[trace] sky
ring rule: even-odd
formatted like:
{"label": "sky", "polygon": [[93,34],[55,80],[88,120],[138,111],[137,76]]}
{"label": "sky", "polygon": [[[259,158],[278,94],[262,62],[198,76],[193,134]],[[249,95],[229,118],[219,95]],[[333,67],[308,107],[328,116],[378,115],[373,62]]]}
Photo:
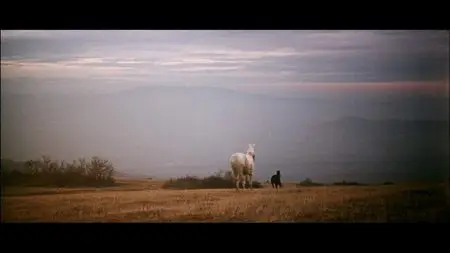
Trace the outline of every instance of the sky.
{"label": "sky", "polygon": [[114,92],[137,87],[157,85],[176,86],[210,86],[257,92],[287,95],[300,95],[306,92],[320,92],[325,90],[329,92],[368,91],[402,91],[435,94],[448,93],[449,36],[447,31],[427,31],[325,30],[309,31],[219,30],[215,31],[201,30],[136,30],[89,30],[85,31],[71,30],[26,31],[10,30],[1,33],[1,51],[2,91],[14,93],[31,93]]}

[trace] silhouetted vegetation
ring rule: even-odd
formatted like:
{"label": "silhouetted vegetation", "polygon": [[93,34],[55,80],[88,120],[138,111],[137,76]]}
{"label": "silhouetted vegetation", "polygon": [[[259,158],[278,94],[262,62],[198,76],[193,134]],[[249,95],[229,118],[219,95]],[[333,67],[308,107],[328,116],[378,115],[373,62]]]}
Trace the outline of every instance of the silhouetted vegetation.
{"label": "silhouetted vegetation", "polygon": [[[297,186],[323,186],[326,184],[315,182],[313,182],[310,178],[306,178],[306,179],[297,184]],[[367,184],[363,184],[356,182],[348,182],[344,180],[343,181],[334,183],[331,185],[340,186],[362,186]],[[393,184],[394,183],[386,182],[389,184]],[[386,184],[385,182],[384,184]]]}
{"label": "silhouetted vegetation", "polygon": [[[167,189],[214,189],[233,188],[237,187],[232,178],[232,175],[230,171],[219,171],[213,175],[208,177],[201,178],[193,176],[187,176],[175,179],[171,179],[163,184],[162,188]],[[252,181],[252,188],[261,188],[263,187],[261,183],[257,181]],[[246,188],[249,187],[248,183],[247,181]],[[242,187],[242,185],[239,186]]]}
{"label": "silhouetted vegetation", "polygon": [[323,186],[323,184],[321,183],[313,182],[310,178],[306,178],[306,179],[297,184],[297,186]]}
{"label": "silhouetted vegetation", "polygon": [[1,159],[1,180],[3,185],[40,186],[53,186],[57,187],[78,186],[88,186],[97,187],[114,185],[115,181],[113,175],[115,170],[112,164],[108,161],[95,156],[88,162],[83,157],[70,163],[63,161],[52,161],[49,156],[42,156],[41,160],[29,160],[25,162],[18,162],[7,159]]}
{"label": "silhouetted vegetation", "polygon": [[383,185],[392,185],[395,183],[388,181],[386,182],[384,182]]}
{"label": "silhouetted vegetation", "polygon": [[344,180],[340,182],[336,182],[332,184],[334,185],[343,186],[362,186],[366,184],[362,184],[357,182],[348,182]]}

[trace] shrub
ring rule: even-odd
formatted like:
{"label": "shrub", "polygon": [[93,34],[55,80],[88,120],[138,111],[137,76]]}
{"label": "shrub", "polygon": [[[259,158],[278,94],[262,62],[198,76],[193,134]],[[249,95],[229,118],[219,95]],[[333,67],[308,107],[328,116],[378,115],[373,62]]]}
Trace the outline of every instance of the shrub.
{"label": "shrub", "polygon": [[357,182],[348,182],[344,180],[341,182],[337,182],[333,183],[333,185],[346,186],[361,186],[366,184],[361,184]]}
{"label": "shrub", "polygon": [[[165,182],[162,187],[164,189],[222,189],[235,188],[236,186],[232,179],[231,172],[227,171],[228,172],[219,171],[213,175],[208,177],[201,178],[193,176],[187,176],[175,179],[171,179]],[[253,188],[262,188],[263,186],[259,181],[253,181],[252,184]],[[248,188],[248,183],[245,187]],[[239,186],[242,187],[242,184]]]}
{"label": "shrub", "polygon": [[306,179],[297,184],[297,186],[321,186],[324,184],[320,183],[314,182],[309,178],[306,178]]}
{"label": "shrub", "polygon": [[52,161],[49,156],[42,156],[41,160],[21,162],[16,162],[9,160],[2,160],[1,168],[2,170],[2,185],[9,185],[38,186],[55,186],[59,187],[72,186],[92,186],[97,187],[114,185],[115,181],[113,176],[115,171],[114,167],[108,160],[104,160],[94,156],[89,163],[83,158],[78,159],[78,161],[74,160],[72,164],[64,162]]}

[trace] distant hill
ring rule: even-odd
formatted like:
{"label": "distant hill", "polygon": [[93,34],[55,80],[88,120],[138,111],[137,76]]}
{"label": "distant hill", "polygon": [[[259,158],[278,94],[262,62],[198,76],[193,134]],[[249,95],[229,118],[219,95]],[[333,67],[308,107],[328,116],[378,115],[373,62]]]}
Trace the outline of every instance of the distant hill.
{"label": "distant hill", "polygon": [[440,180],[446,178],[449,172],[449,121],[409,120],[372,120],[356,117],[344,117],[337,120],[317,125],[309,131],[306,138],[298,144],[299,156],[296,162],[277,166],[291,169],[285,173],[292,175],[297,168],[299,174],[331,181],[331,178],[338,178],[342,180],[367,181],[381,181],[385,179],[396,180]]}
{"label": "distant hill", "polygon": [[386,120],[372,120],[356,117],[345,117],[338,120],[319,125],[312,130],[304,141],[309,146],[312,153],[333,153],[337,155],[353,155],[361,158],[366,157],[379,158],[387,158],[435,157],[449,156],[449,121],[427,120],[402,120],[398,119]]}
{"label": "distant hill", "polygon": [[[426,120],[448,120],[448,100],[426,98],[400,99],[366,99],[362,97],[324,98],[279,98],[268,95],[259,95],[225,89],[200,87],[160,87],[139,88],[110,94],[20,95],[2,93],[1,106],[1,155],[5,157],[22,160],[38,157],[42,154],[48,154],[57,159],[70,161],[74,158],[96,155],[109,159],[120,172],[131,174],[170,176],[192,174],[208,174],[227,167],[229,155],[246,149],[248,143],[256,143],[258,176],[268,177],[279,167],[287,177],[303,179],[304,174],[316,181],[316,176],[332,172],[339,175],[347,173],[346,166],[332,168],[338,162],[371,162],[405,160],[421,157],[422,161],[443,161],[440,157],[448,155],[448,130],[448,122]],[[356,181],[350,178],[337,178],[332,181],[341,180]],[[389,117],[396,120],[380,121]],[[351,165],[356,168],[367,166]]]}

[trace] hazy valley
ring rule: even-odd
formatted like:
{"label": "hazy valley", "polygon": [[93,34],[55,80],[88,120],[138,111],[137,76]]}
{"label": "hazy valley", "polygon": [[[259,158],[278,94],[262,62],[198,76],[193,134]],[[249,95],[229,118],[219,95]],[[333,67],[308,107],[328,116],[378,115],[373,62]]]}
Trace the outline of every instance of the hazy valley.
{"label": "hazy valley", "polygon": [[440,179],[447,173],[448,159],[448,99],[423,98],[361,99],[352,96],[323,99],[315,98],[278,98],[268,95],[259,95],[215,88],[146,87],[110,94],[86,94],[34,95],[2,94],[1,120],[2,158],[21,160],[37,158],[42,154],[48,154],[57,159],[73,160],[79,157],[97,155],[111,160],[118,170],[131,175],[135,174],[162,177],[180,176],[185,174],[208,175],[220,169],[227,169],[229,155],[238,151],[244,151],[248,143],[255,143],[257,152],[257,179],[264,180],[277,169],[282,170],[284,179],[298,180],[308,177],[323,181],[350,180],[372,181],[421,179]]}

